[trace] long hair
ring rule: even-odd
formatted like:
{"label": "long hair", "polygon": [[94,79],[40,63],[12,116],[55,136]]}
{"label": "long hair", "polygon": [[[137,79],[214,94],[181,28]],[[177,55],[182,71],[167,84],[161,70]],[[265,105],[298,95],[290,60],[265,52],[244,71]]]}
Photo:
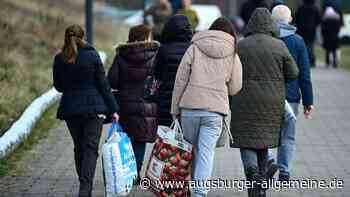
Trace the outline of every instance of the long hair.
{"label": "long hair", "polygon": [[234,54],[236,54],[237,50],[237,39],[236,30],[234,26],[230,20],[224,17],[219,17],[221,18],[216,19],[213,23],[209,29],[210,30],[214,30],[221,31],[225,32],[229,34],[233,37],[234,37],[235,50]]}
{"label": "long hair", "polygon": [[78,25],[75,24],[68,27],[67,28],[65,31],[65,35],[64,44],[62,48],[62,53],[61,51],[64,61],[67,63],[75,63],[76,58],[78,51],[79,48],[83,48],[86,46],[86,42],[83,40],[85,33],[82,27]]}
{"label": "long hair", "polygon": [[128,41],[129,43],[134,42],[141,41],[145,41],[151,36],[152,30],[149,26],[142,24],[130,28]]}

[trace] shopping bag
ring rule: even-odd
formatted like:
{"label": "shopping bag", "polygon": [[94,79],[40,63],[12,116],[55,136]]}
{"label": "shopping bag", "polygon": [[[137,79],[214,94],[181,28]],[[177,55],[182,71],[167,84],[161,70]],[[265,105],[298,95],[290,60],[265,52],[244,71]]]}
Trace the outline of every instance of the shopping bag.
{"label": "shopping bag", "polygon": [[[155,194],[160,197],[171,196],[181,197],[182,196],[187,196],[189,191],[187,187],[187,181],[189,181],[191,177],[192,159],[192,145],[184,140],[182,131],[179,123],[176,119],[171,127],[159,126],[157,133],[160,134],[156,141],[151,154],[146,171],[146,176],[150,181],[150,190]],[[183,188],[170,188],[165,186],[162,188],[157,187],[159,181],[181,181],[185,184]]]}
{"label": "shopping bag", "polygon": [[102,148],[102,154],[103,170],[105,185],[105,189],[106,197],[125,196],[129,194],[132,188],[133,184],[137,177],[137,172],[136,161],[135,157],[130,140],[126,133],[124,133],[120,125],[116,122],[112,122],[112,125],[108,132],[107,139]]}

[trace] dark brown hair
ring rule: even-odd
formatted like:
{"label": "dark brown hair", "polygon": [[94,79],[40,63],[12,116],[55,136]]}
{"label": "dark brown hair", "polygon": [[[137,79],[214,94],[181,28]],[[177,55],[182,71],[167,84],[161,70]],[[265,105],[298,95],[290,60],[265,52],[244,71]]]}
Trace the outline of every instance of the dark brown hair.
{"label": "dark brown hair", "polygon": [[234,26],[230,20],[224,17],[219,17],[221,18],[216,19],[213,23],[209,29],[209,30],[213,30],[222,31],[229,34],[233,37],[234,37],[235,43],[235,54],[237,50],[237,41],[236,30]]}
{"label": "dark brown hair", "polygon": [[149,26],[142,24],[130,28],[128,40],[128,42],[144,41],[148,39],[151,34],[152,30]]}
{"label": "dark brown hair", "polygon": [[85,33],[81,26],[74,24],[76,25],[72,25],[67,28],[66,27],[64,43],[62,50],[62,54],[63,58],[66,63],[75,63],[76,58],[78,51],[79,48],[81,48],[85,47],[86,43],[83,39],[85,34]]}

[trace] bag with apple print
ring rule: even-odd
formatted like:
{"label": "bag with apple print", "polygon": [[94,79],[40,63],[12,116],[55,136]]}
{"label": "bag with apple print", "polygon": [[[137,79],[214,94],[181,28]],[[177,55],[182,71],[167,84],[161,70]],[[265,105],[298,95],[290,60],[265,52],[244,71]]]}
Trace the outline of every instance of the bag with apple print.
{"label": "bag with apple print", "polygon": [[[183,139],[183,135],[179,121],[176,119],[170,127],[159,126],[157,131],[158,137],[153,148],[146,171],[146,177],[150,179],[150,190],[159,197],[181,197],[189,195],[188,182],[191,178],[192,156],[192,145]],[[166,184],[159,188],[159,183],[165,183],[164,180],[171,184]]]}

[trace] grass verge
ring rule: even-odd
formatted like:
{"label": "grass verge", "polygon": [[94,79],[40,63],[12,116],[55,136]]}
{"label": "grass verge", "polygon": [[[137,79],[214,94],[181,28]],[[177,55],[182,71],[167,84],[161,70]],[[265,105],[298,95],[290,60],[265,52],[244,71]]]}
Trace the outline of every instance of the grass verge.
{"label": "grass verge", "polygon": [[[344,46],[339,49],[341,51],[341,55],[339,65],[342,69],[343,68],[347,70],[350,71],[350,46]],[[318,60],[320,60],[323,64],[325,61],[325,53],[324,49],[320,46],[316,46],[315,49],[315,54]]]}
{"label": "grass verge", "polygon": [[59,125],[59,120],[56,119],[57,104],[47,110],[34,128],[28,138],[6,159],[0,160],[0,177],[2,177],[8,175],[12,175],[16,173],[17,166],[19,161],[23,158],[28,151],[32,150],[35,144],[36,144],[42,139],[48,136],[49,132],[51,128],[54,128]]}
{"label": "grass verge", "polygon": [[343,47],[341,50],[341,55],[342,53],[341,58],[341,67],[345,68],[346,70],[350,71],[350,46],[346,46],[348,47]]}
{"label": "grass verge", "polygon": [[[58,52],[63,44],[65,27],[75,23],[84,26],[84,0],[66,0],[54,1],[32,0],[0,0],[0,25],[1,29],[0,34],[0,73],[0,136],[4,133],[19,116],[32,100],[42,94],[52,86],[52,64],[54,55]],[[127,38],[127,29],[124,25],[118,24],[108,18],[96,15],[94,28],[96,49],[105,51],[109,56],[105,67],[108,68],[112,61],[115,53],[113,46],[117,43]],[[95,2],[97,7],[102,0]]]}

